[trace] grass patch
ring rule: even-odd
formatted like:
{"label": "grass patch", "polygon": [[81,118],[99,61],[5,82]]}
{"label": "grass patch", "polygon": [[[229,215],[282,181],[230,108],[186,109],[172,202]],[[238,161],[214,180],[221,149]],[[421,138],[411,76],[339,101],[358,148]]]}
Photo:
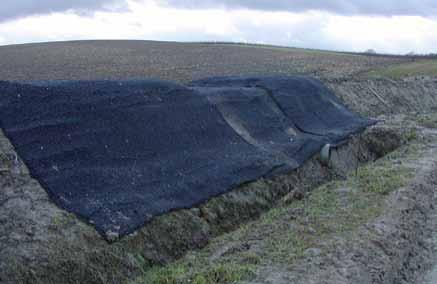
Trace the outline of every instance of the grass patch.
{"label": "grass patch", "polygon": [[76,219],[75,215],[70,213],[64,212],[53,217],[52,222],[49,228],[54,229],[59,229],[63,227],[67,226],[70,224],[74,224]]}
{"label": "grass patch", "polygon": [[407,142],[411,142],[415,140],[417,140],[418,137],[416,128],[414,127],[408,127],[405,131],[404,133],[403,131],[402,138]]}
{"label": "grass patch", "polygon": [[235,263],[228,263],[224,264],[217,264],[210,267],[205,270],[194,275],[193,281],[189,283],[199,284],[228,283],[233,283],[237,281],[241,281],[249,278],[254,273],[253,268],[249,265],[243,265]]}
{"label": "grass patch", "polygon": [[437,60],[428,59],[430,60],[420,60],[412,62],[395,65],[371,71],[367,74],[371,77],[387,77],[397,79],[405,77],[416,76],[437,76]]}
{"label": "grass patch", "polygon": [[285,263],[291,265],[298,259],[305,255],[308,249],[322,246],[321,241],[328,240],[337,235],[346,235],[352,232],[362,225],[382,214],[384,196],[397,189],[405,186],[413,176],[413,172],[395,161],[401,158],[411,157],[417,154],[418,148],[407,146],[373,164],[360,168],[357,175],[351,175],[345,180],[333,181],[318,188],[311,192],[310,196],[301,201],[295,202],[288,206],[274,209],[263,216],[262,223],[268,224],[269,238],[264,249],[263,259],[267,259],[274,262]]}
{"label": "grass patch", "polygon": [[381,164],[383,165],[365,167],[359,170],[356,178],[355,178],[350,181],[356,185],[361,191],[386,195],[392,191],[401,187],[405,185],[412,176],[412,174],[410,170],[404,167],[396,167],[387,162]]}
{"label": "grass patch", "polygon": [[136,283],[153,284],[222,284],[233,283],[244,280],[250,279],[250,277],[254,275],[254,265],[231,262],[227,263],[201,264],[193,265],[193,263],[187,262],[177,262],[177,263],[164,267],[155,267],[147,271]]}
{"label": "grass patch", "polygon": [[3,172],[9,172],[12,164],[10,157],[9,157],[0,150],[0,173]]}
{"label": "grass patch", "polygon": [[429,114],[420,115],[417,120],[420,125],[424,127],[431,128],[437,128],[437,114],[433,113]]}

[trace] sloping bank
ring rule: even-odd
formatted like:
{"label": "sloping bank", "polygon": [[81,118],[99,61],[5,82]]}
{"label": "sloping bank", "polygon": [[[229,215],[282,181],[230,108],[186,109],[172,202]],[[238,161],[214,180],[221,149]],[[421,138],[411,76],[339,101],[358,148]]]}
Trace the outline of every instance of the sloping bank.
{"label": "sloping bank", "polygon": [[370,78],[350,77],[339,79],[329,79],[323,80],[335,93],[335,94],[345,102],[348,107],[362,114],[374,117],[378,115],[384,114],[388,115],[393,114],[421,112],[432,112],[437,110],[437,78],[422,76],[420,77],[414,77],[395,80],[387,78]]}
{"label": "sloping bank", "polygon": [[118,283],[141,272],[147,262],[166,262],[182,256],[187,250],[204,246],[213,237],[235,228],[240,224],[256,217],[262,212],[270,208],[282,197],[287,195],[292,199],[301,197],[308,190],[351,169],[355,169],[358,163],[372,160],[381,156],[394,149],[408,139],[408,132],[404,133],[374,127],[364,133],[360,139],[356,138],[341,146],[333,153],[330,166],[321,163],[317,157],[312,158],[301,167],[288,174],[272,179],[263,179],[243,185],[231,192],[215,198],[200,206],[187,210],[179,210],[157,218],[136,232],[115,243],[109,244],[100,237],[94,229],[52,204],[44,190],[31,178],[7,139],[2,138],[3,161],[1,185],[3,190],[0,206],[2,232],[0,248],[3,256],[0,265],[2,281],[37,283],[85,282],[90,283]]}

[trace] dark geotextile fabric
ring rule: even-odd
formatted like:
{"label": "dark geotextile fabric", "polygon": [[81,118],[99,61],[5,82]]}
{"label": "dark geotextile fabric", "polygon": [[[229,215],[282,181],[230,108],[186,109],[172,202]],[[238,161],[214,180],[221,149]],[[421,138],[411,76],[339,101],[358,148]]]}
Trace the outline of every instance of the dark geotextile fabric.
{"label": "dark geotextile fabric", "polygon": [[103,236],[124,235],[131,233],[155,216],[180,208],[188,208],[228,191],[245,182],[286,172],[299,166],[317,152],[325,143],[336,144],[374,123],[351,112],[319,81],[304,77],[224,77],[204,79],[185,86],[163,81],[69,81],[24,83],[0,82],[0,125],[36,179],[42,184],[56,204],[92,223]]}

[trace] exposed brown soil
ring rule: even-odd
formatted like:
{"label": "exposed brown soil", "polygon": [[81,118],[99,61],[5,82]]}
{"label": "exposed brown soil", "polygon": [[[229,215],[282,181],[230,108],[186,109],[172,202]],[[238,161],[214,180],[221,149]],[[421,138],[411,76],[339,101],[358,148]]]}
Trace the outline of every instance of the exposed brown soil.
{"label": "exposed brown soil", "polygon": [[354,77],[355,78],[347,77],[340,79],[323,79],[339,97],[352,109],[364,115],[376,117],[383,114],[393,115],[405,113],[433,112],[437,110],[437,78],[425,77],[419,77],[396,80],[385,78],[374,79]]}
{"label": "exposed brown soil", "polygon": [[335,78],[361,73],[376,67],[407,61],[411,59],[395,57],[380,57],[316,51],[309,50],[223,44],[201,44],[141,41],[80,41],[76,42],[65,42],[6,46],[0,47],[0,80],[56,80],[77,79],[81,80],[98,79],[118,79],[155,78],[183,82],[210,76],[262,74],[307,74],[324,77]]}

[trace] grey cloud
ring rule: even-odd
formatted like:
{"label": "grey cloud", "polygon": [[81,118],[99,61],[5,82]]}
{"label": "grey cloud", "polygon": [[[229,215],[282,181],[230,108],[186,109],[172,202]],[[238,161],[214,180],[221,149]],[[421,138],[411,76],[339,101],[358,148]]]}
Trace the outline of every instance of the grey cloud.
{"label": "grey cloud", "polygon": [[382,15],[386,16],[403,15],[437,16],[437,0],[407,0],[403,1],[395,0],[358,0],[354,1],[342,0],[159,0],[160,2],[171,6],[187,8],[215,8],[219,7],[234,8],[243,8],[259,10],[300,12],[311,10],[318,10],[327,11],[339,14],[352,15],[362,14],[369,15]]}
{"label": "grey cloud", "polygon": [[118,8],[121,7],[125,4],[125,0],[3,0],[1,4],[0,15],[0,22],[31,15],[65,11],[71,9],[81,12],[91,12],[109,7],[111,5],[119,4]]}

